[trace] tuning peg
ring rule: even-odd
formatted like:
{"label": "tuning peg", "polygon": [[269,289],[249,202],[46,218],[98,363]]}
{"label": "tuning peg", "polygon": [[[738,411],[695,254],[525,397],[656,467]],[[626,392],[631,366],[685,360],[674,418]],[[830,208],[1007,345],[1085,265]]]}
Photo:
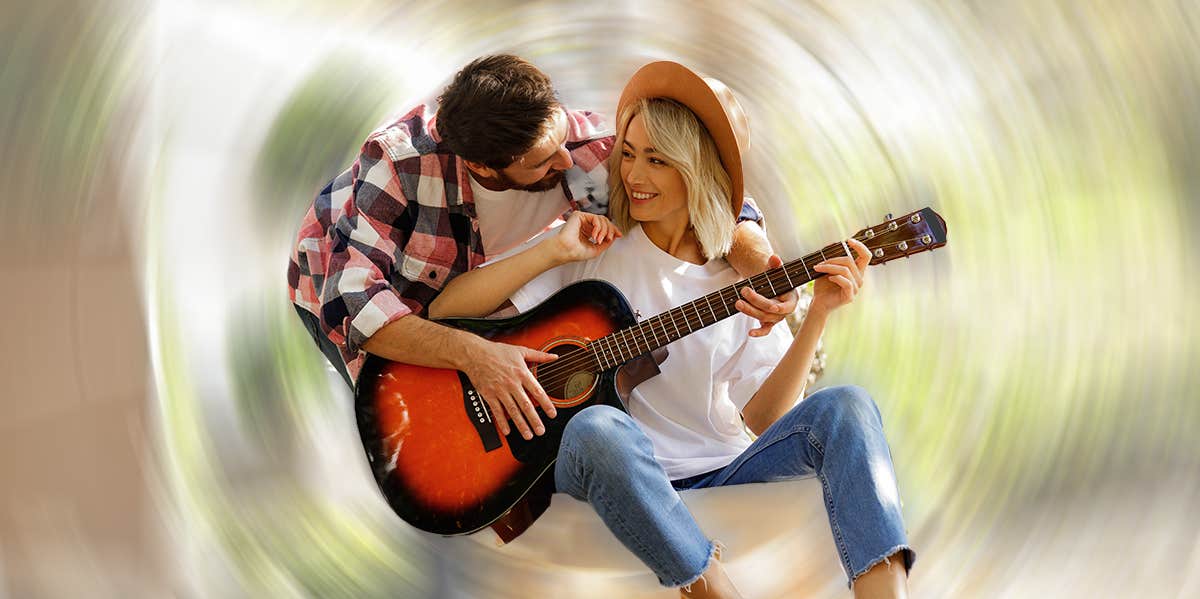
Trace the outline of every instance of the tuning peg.
{"label": "tuning peg", "polygon": [[893,214],[891,213],[887,213],[884,219],[889,221],[892,220],[893,216]]}

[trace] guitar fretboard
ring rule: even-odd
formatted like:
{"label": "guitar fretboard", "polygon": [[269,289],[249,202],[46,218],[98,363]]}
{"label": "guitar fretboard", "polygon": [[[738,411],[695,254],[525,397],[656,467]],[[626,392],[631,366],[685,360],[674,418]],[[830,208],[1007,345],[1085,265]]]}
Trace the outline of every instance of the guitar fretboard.
{"label": "guitar fretboard", "polygon": [[735,304],[746,286],[766,297],[776,297],[824,275],[811,269],[827,259],[839,256],[853,256],[848,246],[842,243],[827,246],[818,251],[723,288],[609,335],[592,341],[588,346],[601,370],[605,370],[675,341],[687,335],[738,313]]}

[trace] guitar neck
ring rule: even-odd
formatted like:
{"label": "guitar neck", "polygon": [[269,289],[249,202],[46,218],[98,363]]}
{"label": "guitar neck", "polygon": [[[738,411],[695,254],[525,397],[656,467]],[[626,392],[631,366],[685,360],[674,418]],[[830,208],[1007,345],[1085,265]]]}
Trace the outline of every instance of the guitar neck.
{"label": "guitar neck", "polygon": [[[855,259],[847,243],[839,242],[760,274],[743,280],[663,313],[589,343],[603,371],[659,348],[737,313],[735,305],[743,289],[749,287],[765,297],[776,297],[825,275],[812,269],[827,259],[845,256]],[[863,243],[871,253],[870,264],[875,265],[945,246],[947,227],[943,218],[928,207],[894,219],[889,213],[884,222],[856,233],[853,238]]]}
{"label": "guitar neck", "polygon": [[766,297],[777,297],[824,275],[813,270],[814,266],[829,258],[852,255],[849,248],[842,244],[832,244],[820,250],[698,298],[692,301],[591,342],[588,346],[594,349],[602,369],[607,369],[659,348],[738,313],[735,304],[746,286]]}

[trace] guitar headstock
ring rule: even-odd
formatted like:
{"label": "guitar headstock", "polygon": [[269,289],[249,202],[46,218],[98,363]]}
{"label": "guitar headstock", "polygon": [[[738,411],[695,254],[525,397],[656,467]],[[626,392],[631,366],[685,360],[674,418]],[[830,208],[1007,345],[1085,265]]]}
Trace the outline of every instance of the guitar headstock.
{"label": "guitar headstock", "polygon": [[862,242],[872,251],[871,265],[882,264],[892,260],[935,249],[945,245],[947,229],[944,219],[930,208],[927,207],[894,219],[889,213],[883,223],[856,232],[854,238]]}

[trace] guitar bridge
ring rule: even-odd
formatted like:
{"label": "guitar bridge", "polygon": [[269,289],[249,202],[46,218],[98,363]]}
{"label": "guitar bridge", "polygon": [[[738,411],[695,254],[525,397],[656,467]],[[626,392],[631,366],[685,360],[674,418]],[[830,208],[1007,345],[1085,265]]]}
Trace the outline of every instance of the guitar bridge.
{"label": "guitar bridge", "polygon": [[481,396],[477,393],[464,373],[458,372],[463,392],[463,397],[465,410],[481,439],[485,452],[490,452],[503,446],[487,405]]}

